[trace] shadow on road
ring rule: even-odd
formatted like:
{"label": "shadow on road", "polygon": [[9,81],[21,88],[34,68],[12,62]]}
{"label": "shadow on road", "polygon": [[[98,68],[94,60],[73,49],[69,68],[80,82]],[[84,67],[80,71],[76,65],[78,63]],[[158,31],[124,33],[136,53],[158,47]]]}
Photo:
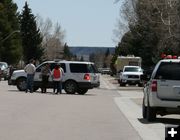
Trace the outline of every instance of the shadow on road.
{"label": "shadow on road", "polygon": [[180,119],[174,118],[157,118],[155,121],[149,122],[145,119],[141,118],[138,118],[139,122],[144,123],[142,124],[147,124],[160,123],[167,124],[176,125],[180,125]]}
{"label": "shadow on road", "polygon": [[[52,92],[49,92],[49,91],[45,93],[41,93],[41,91],[37,91],[33,92],[33,94],[37,94],[48,95],[69,95],[74,96],[72,95],[76,96],[74,95],[81,96],[96,96],[96,94],[89,93],[87,92],[86,94],[82,95],[75,93],[77,94],[68,94],[64,92],[61,93],[63,94],[56,94]],[[26,91],[12,90],[7,90],[11,93],[16,93],[25,94],[29,94],[29,92],[27,93],[24,92]]]}

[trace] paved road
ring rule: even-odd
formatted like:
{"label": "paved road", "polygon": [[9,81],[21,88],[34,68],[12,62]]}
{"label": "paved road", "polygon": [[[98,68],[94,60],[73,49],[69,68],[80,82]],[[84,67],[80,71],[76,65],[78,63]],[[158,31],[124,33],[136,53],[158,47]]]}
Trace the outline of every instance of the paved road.
{"label": "paved road", "polygon": [[91,90],[85,95],[69,95],[65,94],[59,95],[53,95],[52,90],[48,90],[49,93],[45,94],[41,94],[40,91],[32,94],[17,91],[16,87],[7,85],[7,82],[3,81],[0,82],[0,140],[128,140],[141,140],[142,138],[134,127],[131,123],[121,111],[118,106],[118,100],[121,95],[113,87],[108,81],[104,82],[105,78],[104,80],[102,76],[102,83],[100,88]]}
{"label": "paved road", "polygon": [[59,95],[53,95],[51,90],[46,94],[41,94],[40,91],[33,94],[21,92],[17,91],[16,87],[7,85],[5,81],[0,82],[0,133],[0,140],[51,140],[73,140],[121,140],[125,139],[132,140],[164,140],[165,136],[165,125],[170,124],[178,124],[180,120],[178,115],[174,115],[163,117],[158,116],[157,122],[149,123],[142,119],[141,111],[142,95],[143,97],[142,88],[138,87],[120,87],[112,77],[105,75],[101,76],[101,84],[100,88],[91,90],[85,95],[69,95],[65,94]]}
{"label": "paved road", "polygon": [[101,80],[107,84],[109,89],[117,89],[119,94],[120,94],[120,97],[115,97],[115,99],[114,99],[119,108],[123,113],[131,124],[136,130],[142,138],[142,139],[151,140],[164,140],[165,138],[165,126],[168,125],[176,125],[180,124],[180,115],[176,115],[158,116],[156,121],[152,123],[148,123],[146,120],[142,119],[141,110],[142,101],[143,95],[142,88],[140,87],[131,86],[127,87],[120,87],[116,80],[115,79],[109,76],[105,75],[102,78],[105,80]]}

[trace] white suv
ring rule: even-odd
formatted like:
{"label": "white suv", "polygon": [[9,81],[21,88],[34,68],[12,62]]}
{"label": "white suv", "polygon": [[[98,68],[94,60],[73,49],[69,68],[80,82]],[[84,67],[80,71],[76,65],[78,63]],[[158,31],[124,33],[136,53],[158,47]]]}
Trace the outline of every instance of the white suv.
{"label": "white suv", "polygon": [[[165,59],[159,61],[153,71],[151,76],[149,77],[149,81],[145,84],[144,91],[144,95],[143,99],[142,110],[143,118],[148,119],[146,120],[151,121],[155,119],[157,114],[163,115],[172,114],[180,114],[180,59]],[[146,79],[147,81],[147,76],[143,76],[145,77],[141,79]]]}
{"label": "white suv", "polygon": [[[84,94],[89,90],[87,89],[91,89],[100,85],[100,76],[93,62],[84,62],[72,61],[68,61],[62,60],[64,61],[48,61],[44,62],[38,66],[37,66],[34,78],[34,90],[36,90],[41,87],[41,80],[42,82],[41,75],[41,68],[48,63],[50,66],[51,70],[53,69],[56,64],[60,64],[64,71],[63,83],[63,87],[66,92],[66,93],[73,94],[76,92],[80,94]],[[24,70],[15,70],[10,78],[9,85],[16,85],[17,87],[20,91],[24,91],[26,88],[26,78],[27,76]],[[52,77],[49,77],[49,81],[48,88],[53,88],[53,86]]]}

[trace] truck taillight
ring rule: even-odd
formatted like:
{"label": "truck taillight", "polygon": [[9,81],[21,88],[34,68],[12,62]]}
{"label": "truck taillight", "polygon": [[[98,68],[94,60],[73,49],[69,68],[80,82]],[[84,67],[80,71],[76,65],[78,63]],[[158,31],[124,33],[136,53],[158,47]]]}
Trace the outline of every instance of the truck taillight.
{"label": "truck taillight", "polygon": [[153,92],[157,92],[157,81],[152,81],[151,88],[152,93]]}
{"label": "truck taillight", "polygon": [[85,74],[84,76],[84,80],[90,80],[90,74]]}

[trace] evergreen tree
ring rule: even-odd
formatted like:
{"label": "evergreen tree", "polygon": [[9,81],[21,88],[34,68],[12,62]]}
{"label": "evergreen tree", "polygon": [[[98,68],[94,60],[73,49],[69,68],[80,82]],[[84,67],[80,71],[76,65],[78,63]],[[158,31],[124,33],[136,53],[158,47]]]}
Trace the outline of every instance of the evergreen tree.
{"label": "evergreen tree", "polygon": [[70,53],[69,46],[66,44],[68,43],[65,43],[64,48],[64,59],[69,60],[71,60],[72,56],[71,51]]}
{"label": "evergreen tree", "polygon": [[84,61],[83,55],[82,57],[81,55],[80,61]]}
{"label": "evergreen tree", "polygon": [[91,53],[89,57],[90,62],[95,62],[95,53]]}
{"label": "evergreen tree", "polygon": [[105,57],[108,57],[110,55],[110,51],[109,48],[108,48],[105,53]]}
{"label": "evergreen tree", "polygon": [[18,62],[20,60],[22,52],[20,34],[18,33],[19,31],[19,25],[17,9],[17,5],[11,0],[2,0],[0,3],[0,61],[5,61],[10,64],[14,64]]}
{"label": "evergreen tree", "polygon": [[28,6],[27,2],[25,2],[25,7],[24,5],[23,10],[20,16],[21,30],[22,42],[23,52],[24,58],[23,58],[26,63],[30,58],[38,59],[40,62],[43,55],[43,49],[41,45],[42,39],[40,31],[37,26],[36,21],[36,17],[32,14],[31,10]]}

